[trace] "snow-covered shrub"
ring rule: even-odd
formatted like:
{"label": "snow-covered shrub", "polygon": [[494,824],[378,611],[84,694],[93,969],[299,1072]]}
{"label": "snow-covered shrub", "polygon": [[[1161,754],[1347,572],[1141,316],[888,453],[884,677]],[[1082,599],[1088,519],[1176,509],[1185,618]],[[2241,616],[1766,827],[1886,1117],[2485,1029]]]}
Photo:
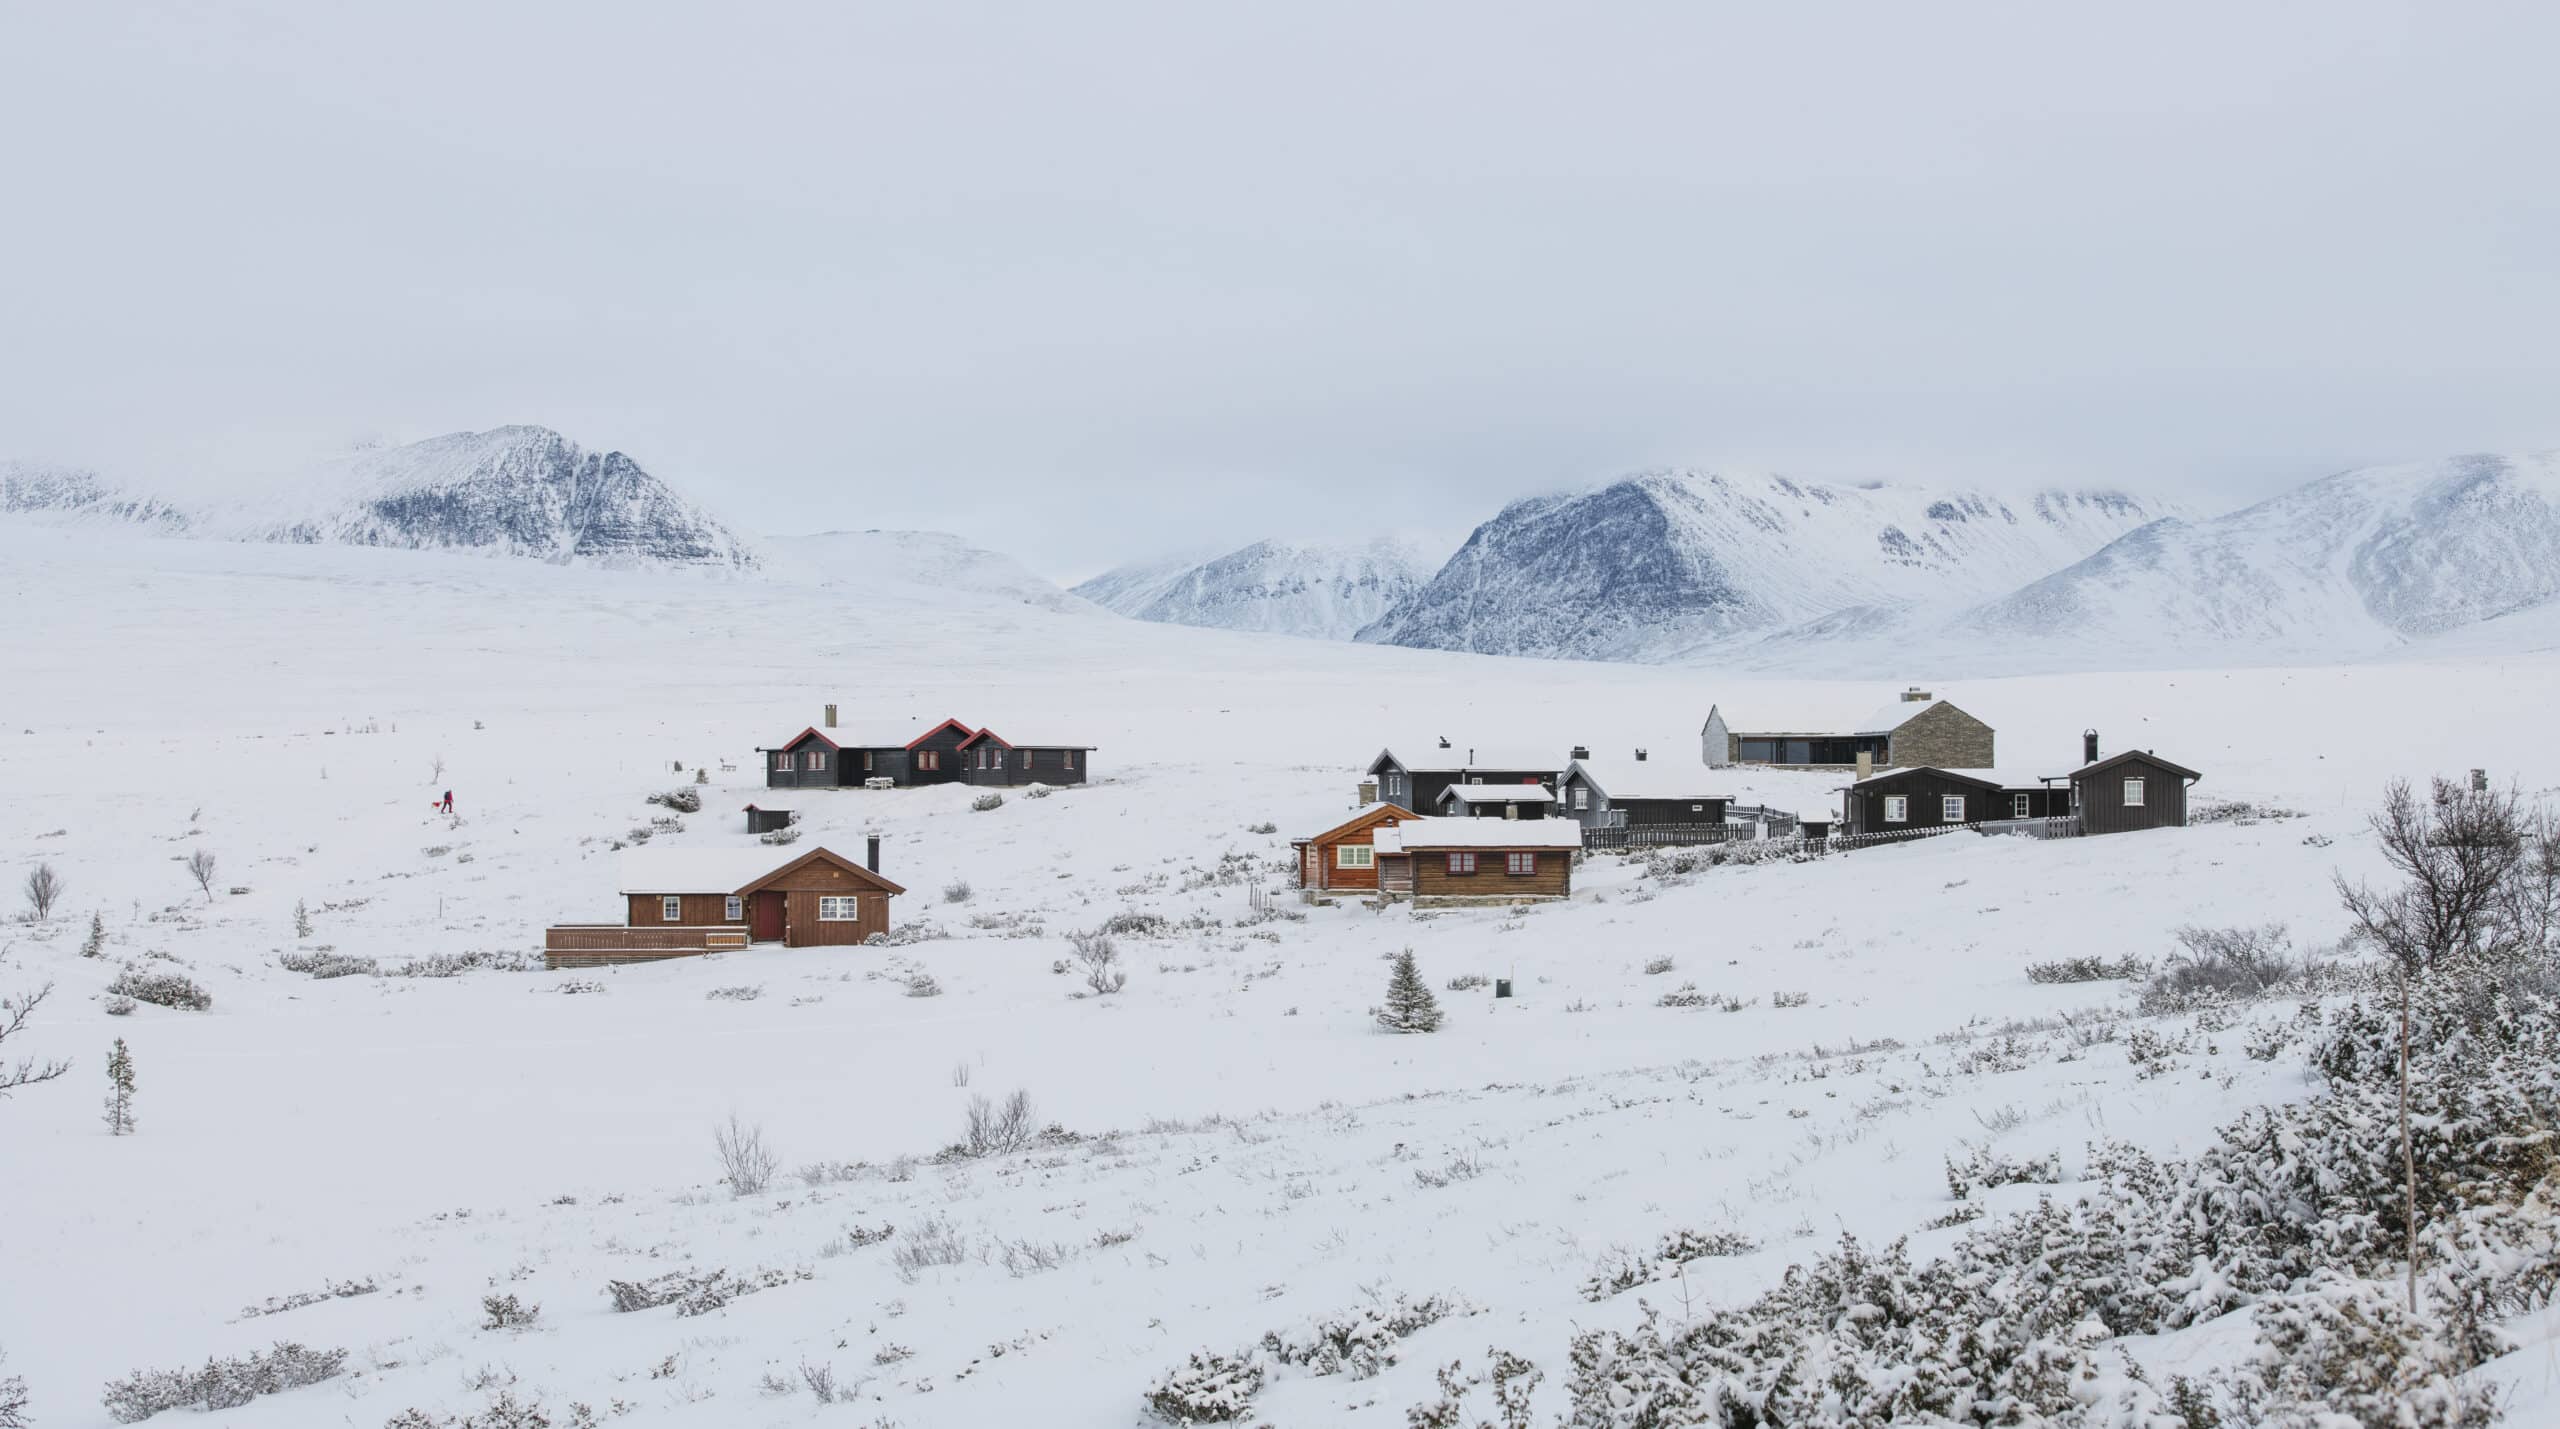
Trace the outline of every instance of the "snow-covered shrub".
{"label": "snow-covered shrub", "polygon": [[1484,975],[1470,973],[1451,977],[1445,984],[1446,991],[1468,991],[1487,986],[1490,980]]}
{"label": "snow-covered shrub", "polygon": [[793,1270],[760,1269],[744,1277],[718,1272],[693,1280],[675,1303],[678,1318],[701,1316],[721,1308],[738,1299],[766,1290],[814,1278],[814,1271],[802,1268]]}
{"label": "snow-covered shrub", "polygon": [[965,879],[955,879],[946,885],[943,891],[943,901],[948,904],[962,904],[970,901],[974,892],[972,885]]}
{"label": "snow-covered shrub", "polygon": [[2150,971],[2150,962],[2141,958],[2128,954],[2115,960],[2095,955],[2083,955],[2052,961],[2030,964],[2026,971],[2029,981],[2041,984],[2061,984],[2141,978]]}
{"label": "snow-covered shrub", "polygon": [[942,989],[939,983],[929,972],[918,970],[904,978],[905,995],[912,998],[923,998],[941,995]]}
{"label": "snow-covered shrub", "polygon": [[1545,1375],[1530,1360],[1492,1346],[1486,1352],[1490,1363],[1494,1419],[1474,1418],[1467,1414],[1464,1401],[1473,1387],[1486,1381],[1487,1375],[1464,1376],[1462,1361],[1453,1361],[1436,1372],[1436,1381],[1441,1393],[1436,1402],[1407,1409],[1407,1429],[1488,1429],[1532,1429],[1534,1391]]}
{"label": "snow-covered shrub", "polygon": [[360,975],[370,976],[378,973],[376,959],[339,953],[324,948],[309,951],[293,950],[278,954],[279,965],[288,971],[306,974],[317,980]]}
{"label": "snow-covered shrub", "polygon": [[1252,1396],[1263,1387],[1267,1371],[1249,1351],[1232,1357],[1216,1352],[1194,1351],[1184,1364],[1166,1373],[1145,1395],[1146,1408],[1167,1424],[1178,1425],[1231,1422],[1246,1417]]}
{"label": "snow-covered shrub", "polygon": [[383,968],[382,975],[393,977],[436,978],[456,977],[468,972],[480,970],[521,972],[531,970],[535,965],[524,954],[476,950],[463,953],[440,953],[410,960]]}
{"label": "snow-covered shrub", "polygon": [[1658,996],[1656,1006],[1671,1008],[1688,1008],[1703,1007],[1709,1003],[1710,996],[1699,991],[1694,982],[1685,982],[1677,988]]}
{"label": "snow-covered shrub", "polygon": [[963,1139],[946,1150],[946,1155],[956,1158],[974,1158],[1016,1151],[1027,1145],[1039,1131],[1034,1105],[1026,1089],[1018,1089],[999,1104],[982,1094],[972,1096],[967,1110]]}
{"label": "snow-covered shrub", "polygon": [[2141,1010],[2149,1014],[2184,1011],[2214,997],[2238,1002],[2263,996],[2293,981],[2304,969],[2291,955],[2291,941],[2284,923],[2216,929],[2190,925],[2176,930],[2181,949],[2145,986],[2140,1001]]}
{"label": "snow-covered shrub", "polygon": [[202,1370],[139,1371],[107,1384],[102,1400],[111,1418],[122,1424],[137,1423],[165,1410],[188,1407],[216,1410],[246,1405],[258,1397],[318,1383],[341,1373],[347,1353],[343,1350],[315,1350],[299,1343],[278,1341],[270,1350],[222,1359],[208,1359]]}
{"label": "snow-covered shrub", "polygon": [[1582,1297],[1595,1303],[1640,1285],[1675,1278],[1686,1264],[1694,1260],[1742,1255],[1758,1249],[1758,1243],[1744,1234],[1727,1229],[1705,1232],[1684,1228],[1665,1234],[1651,1254],[1643,1257],[1619,1248],[1604,1256],[1581,1286]]}
{"label": "snow-covered shrub", "polygon": [[1387,1303],[1365,1305],[1303,1323],[1286,1332],[1266,1332],[1260,1348],[1279,1364],[1299,1366],[1316,1376],[1340,1374],[1353,1379],[1369,1378],[1397,1362],[1399,1341],[1453,1314],[1473,1313],[1473,1307],[1452,1297],[1435,1295],[1412,1299],[1400,1293]]}
{"label": "snow-covered shrub", "polygon": [[2063,1179],[2059,1151],[2040,1158],[2016,1159],[2004,1155],[1985,1145],[1972,1145],[1963,1159],[1945,1158],[1945,1175],[1952,1199],[1965,1200],[1991,1188],[2016,1184],[2057,1184]]}
{"label": "snow-covered shrub", "polygon": [[1002,794],[990,790],[977,796],[972,801],[970,807],[972,811],[979,812],[993,811],[1004,806],[1005,800]]}
{"label": "snow-covered shrub", "polygon": [[1776,1009],[1786,1009],[1803,1007],[1809,1005],[1811,994],[1807,991],[1778,991],[1771,994],[1771,1006]]}
{"label": "snow-covered shrub", "polygon": [[98,958],[103,956],[106,943],[106,932],[104,928],[102,915],[93,912],[92,921],[80,949],[80,955],[85,958]]}
{"label": "snow-covered shrub", "polygon": [[1107,933],[1097,930],[1091,933],[1070,933],[1070,941],[1084,970],[1086,987],[1094,996],[1108,996],[1124,990],[1127,980],[1127,970],[1121,965],[1116,943]]}
{"label": "snow-covered shrub", "polygon": [[796,842],[801,836],[801,830],[794,825],[768,831],[759,836],[759,843],[775,846],[784,846]]}
{"label": "snow-covered shrub", "polygon": [[1412,949],[1408,946],[1396,956],[1384,1004],[1373,1013],[1379,1026],[1398,1033],[1427,1033],[1437,1031],[1443,1020],[1443,1014],[1419,971]]}
{"label": "snow-covered shrub", "polygon": [[1277,826],[1274,822],[1264,821],[1247,826],[1247,832],[1263,835],[1275,834],[1278,830]]}
{"label": "snow-covered shrub", "polygon": [[762,985],[729,985],[711,989],[705,995],[707,1000],[723,1000],[741,1002],[752,1001],[761,997]]}
{"label": "snow-covered shrub", "polygon": [[2499,1418],[2491,1391],[2457,1383],[2460,1372],[2498,1353],[2500,1346],[2483,1338],[2461,1343],[2462,1332],[2408,1311],[2397,1288],[2323,1271],[2303,1289],[2271,1297],[2252,1312],[2259,1347],[2253,1380],[2241,1381],[2239,1397],[2246,1421],[2275,1429],[2480,1429]]}
{"label": "snow-covered shrub", "polygon": [[681,1271],[667,1273],[641,1281],[609,1280],[608,1293],[618,1313],[629,1313],[677,1302],[693,1292],[698,1287],[718,1277],[719,1271],[703,1277]]}
{"label": "snow-covered shrub", "polygon": [[102,1003],[102,1010],[109,1016],[128,1016],[140,1005],[133,997],[118,994],[106,997]]}
{"label": "snow-covered shrub", "polygon": [[527,1304],[512,1293],[504,1295],[489,1295],[482,1298],[484,1316],[483,1329],[496,1330],[527,1327],[539,1320],[540,1304]]}
{"label": "snow-covered shrub", "polygon": [[1055,786],[1037,783],[1024,787],[1021,791],[1023,797],[1031,799],[1044,799],[1053,795],[1057,790]]}
{"label": "snow-covered shrub", "polygon": [[108,994],[129,997],[137,1001],[181,1010],[208,1010],[213,1004],[212,995],[184,976],[175,972],[149,971],[130,966],[124,968],[106,990]]}
{"label": "snow-covered shrub", "polygon": [[1124,910],[1106,918],[1097,930],[1101,934],[1139,938],[1163,937],[1172,931],[1170,923],[1161,915],[1135,910]]}
{"label": "snow-covered shrub", "polygon": [[702,807],[702,798],[697,786],[680,786],[676,788],[648,795],[645,802],[665,807],[683,814],[698,813]]}
{"label": "snow-covered shrub", "polygon": [[[32,1422],[28,1415],[29,1394],[23,1377],[0,1377],[0,1429],[28,1429]],[[5,1355],[0,1353],[0,1362],[5,1362]]]}
{"label": "snow-covered shrub", "polygon": [[902,1281],[913,1283],[927,1268],[965,1263],[970,1257],[969,1248],[963,1237],[947,1223],[937,1218],[911,1225],[891,1253],[893,1266]]}
{"label": "snow-covered shrub", "polygon": [[1668,954],[1651,959],[1644,965],[1643,972],[1647,975],[1661,975],[1671,973],[1676,965],[1676,959]]}

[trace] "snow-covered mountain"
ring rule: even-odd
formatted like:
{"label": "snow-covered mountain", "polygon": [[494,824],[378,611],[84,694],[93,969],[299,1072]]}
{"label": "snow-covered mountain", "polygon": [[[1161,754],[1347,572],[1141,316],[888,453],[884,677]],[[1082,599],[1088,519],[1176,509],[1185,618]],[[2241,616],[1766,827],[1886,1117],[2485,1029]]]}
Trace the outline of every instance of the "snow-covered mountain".
{"label": "snow-covered mountain", "polygon": [[202,526],[243,539],[435,549],[463,548],[543,558],[592,560],[604,564],[751,567],[758,559],[733,532],[618,451],[589,451],[546,427],[509,426],[359,453],[283,480],[206,513]]}
{"label": "snow-covered mountain", "polygon": [[1075,587],[1075,593],[1126,616],[1158,622],[1347,640],[1421,588],[1431,563],[1414,545],[1389,537],[1356,545],[1311,545],[1265,540],[1201,563],[1154,563],[1120,568]]}
{"label": "snow-covered mountain", "polygon": [[617,451],[589,451],[546,427],[512,426],[360,452],[307,470],[241,482],[220,493],[181,501],[112,487],[87,471],[13,466],[0,473],[0,512],[51,518],[113,519],[219,539],[431,549],[459,549],[601,564],[749,568],[757,556],[730,529]]}
{"label": "snow-covered mountain", "polygon": [[2135,654],[2193,656],[2213,648],[2271,655],[2347,657],[2375,652],[2560,599],[2560,451],[2510,455],[2477,455],[2349,471],[2317,480],[2227,516],[2205,521],[2163,520],[2133,532],[2085,558],[1967,614],[1950,633],[2007,640],[2097,642]]}
{"label": "snow-covered mountain", "polygon": [[1359,633],[1360,640],[1419,647],[1582,659],[1670,659],[1795,626],[1822,640],[1875,636],[2015,588],[2081,558],[2163,514],[2155,504],[2111,490],[2049,490],[2018,497],[1897,485],[1841,486],[1758,473],[1665,470],[1639,473],[1587,491],[1516,501],[1478,529],[1430,582]]}
{"label": "snow-covered mountain", "polygon": [[161,499],[114,489],[90,470],[0,461],[0,514],[60,521],[127,523],[166,532],[183,531],[188,523],[184,513]]}
{"label": "snow-covered mountain", "polygon": [[943,532],[875,529],[770,539],[767,572],[777,578],[822,587],[851,587],[867,591],[894,585],[934,591],[968,592],[1060,612],[1098,614],[1091,603],[1059,588],[1006,555],[973,546],[958,536]]}

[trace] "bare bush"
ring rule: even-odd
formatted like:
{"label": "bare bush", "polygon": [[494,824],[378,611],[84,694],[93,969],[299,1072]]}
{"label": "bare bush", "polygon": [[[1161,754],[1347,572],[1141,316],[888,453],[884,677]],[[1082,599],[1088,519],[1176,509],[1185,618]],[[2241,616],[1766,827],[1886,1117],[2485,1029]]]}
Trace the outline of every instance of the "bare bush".
{"label": "bare bush", "polygon": [[[67,1060],[23,1058],[14,1061],[0,1060],[0,1099],[19,1088],[52,1080],[67,1073],[71,1065]],[[0,997],[0,1045],[21,1034],[35,1011],[51,993],[53,984],[47,983],[29,993]]]}
{"label": "bare bush", "polygon": [[52,910],[66,888],[64,882],[50,863],[39,863],[26,875],[22,888],[32,919],[40,922],[49,919]]}
{"label": "bare bush", "polygon": [[524,1303],[515,1294],[483,1296],[484,1329],[491,1330],[521,1328],[536,1323],[540,1314],[541,1305]]}
{"label": "bare bush", "polygon": [[2148,961],[2129,954],[2114,960],[2095,955],[2085,955],[2031,964],[2026,969],[2028,980],[2040,984],[2063,984],[2132,979],[2143,976],[2151,970]]}
{"label": "bare bush", "polygon": [[1107,996],[1121,991],[1126,985],[1127,971],[1121,964],[1115,941],[1108,934],[1098,931],[1070,934],[1070,941],[1084,970],[1086,987],[1096,996]]}
{"label": "bare bush", "polygon": [[[29,1429],[32,1423],[27,1411],[30,1398],[24,1379],[16,1376],[0,1377],[0,1429]],[[5,1362],[5,1355],[0,1353],[0,1362]]]}
{"label": "bare bush", "polygon": [[832,1366],[821,1363],[803,1362],[799,1367],[800,1380],[821,1405],[836,1403],[839,1393]]}
{"label": "bare bush", "polygon": [[1033,1103],[1026,1089],[1016,1089],[1000,1106],[982,1094],[973,1096],[968,1107],[963,1139],[958,1145],[961,1155],[973,1158],[1016,1151],[1028,1144],[1038,1131]]}
{"label": "bare bush", "polygon": [[715,1149],[733,1196],[742,1197],[760,1194],[768,1188],[779,1163],[778,1153],[766,1140],[761,1125],[747,1123],[733,1111],[724,1123],[714,1126]]}
{"label": "bare bush", "polygon": [[948,904],[965,904],[973,897],[974,891],[972,885],[965,879],[956,879],[945,885],[943,892],[943,901]]}
{"label": "bare bush", "polygon": [[936,1219],[911,1226],[892,1252],[892,1263],[901,1280],[912,1284],[927,1268],[964,1263],[969,1257],[968,1245],[947,1222]]}
{"label": "bare bush", "polygon": [[198,847],[189,854],[183,865],[190,878],[198,884],[208,902],[211,898],[210,890],[218,869],[218,858],[208,850]]}
{"label": "bare bush", "polygon": [[2140,1005],[2147,1014],[2184,1010],[2206,996],[2245,1001],[2263,996],[2293,980],[2302,968],[2291,955],[2290,938],[2284,923],[2222,928],[2187,926],[2176,930],[2181,949],[2144,988]]}

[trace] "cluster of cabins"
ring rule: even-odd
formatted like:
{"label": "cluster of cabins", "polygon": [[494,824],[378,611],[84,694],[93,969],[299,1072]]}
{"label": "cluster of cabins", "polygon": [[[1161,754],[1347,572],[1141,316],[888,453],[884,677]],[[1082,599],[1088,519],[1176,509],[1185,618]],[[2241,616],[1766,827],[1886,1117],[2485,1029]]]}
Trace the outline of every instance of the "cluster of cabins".
{"label": "cluster of cabins", "polygon": [[2101,756],[2096,731],[2084,732],[2080,761],[2064,771],[2031,774],[1999,769],[1994,729],[1950,702],[1911,688],[1878,712],[1847,727],[1804,722],[1781,728],[1735,729],[1717,707],[1708,712],[1697,764],[1655,760],[1641,747],[1626,759],[1599,758],[1577,745],[1560,760],[1534,751],[1467,746],[1442,738],[1388,747],[1364,769],[1356,813],[1332,828],[1293,841],[1300,885],[1309,895],[1346,894],[1429,903],[1502,902],[1569,896],[1572,854],[1586,847],[1702,843],[1771,833],[1765,822],[1743,818],[1717,771],[1757,767],[1843,773],[1838,817],[1794,820],[1793,837],[1844,848],[1967,827],[2055,836],[2109,834],[2186,824],[2188,788],[2201,774],[2144,750]]}
{"label": "cluster of cabins", "polygon": [[837,728],[835,705],[828,705],[821,725],[810,726],[777,745],[761,748],[768,788],[900,788],[949,783],[1001,787],[1036,784],[1067,785],[1087,783],[1094,746],[1010,740],[987,726],[974,729],[954,718],[897,733],[886,739],[864,739]]}

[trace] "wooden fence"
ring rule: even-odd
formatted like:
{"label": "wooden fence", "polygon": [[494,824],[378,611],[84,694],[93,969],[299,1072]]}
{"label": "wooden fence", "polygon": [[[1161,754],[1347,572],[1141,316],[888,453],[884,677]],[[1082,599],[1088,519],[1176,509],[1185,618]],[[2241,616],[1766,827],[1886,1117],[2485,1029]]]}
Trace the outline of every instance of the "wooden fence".
{"label": "wooden fence", "polygon": [[583,924],[550,926],[545,933],[546,967],[555,968],[651,961],[747,948],[749,940],[747,930],[735,926],[632,928],[616,925]]}
{"label": "wooden fence", "polygon": [[1585,849],[1615,851],[1639,849],[1693,846],[1751,839],[1751,831],[1726,824],[1684,824],[1646,824],[1590,827],[1584,830],[1583,841]]}

